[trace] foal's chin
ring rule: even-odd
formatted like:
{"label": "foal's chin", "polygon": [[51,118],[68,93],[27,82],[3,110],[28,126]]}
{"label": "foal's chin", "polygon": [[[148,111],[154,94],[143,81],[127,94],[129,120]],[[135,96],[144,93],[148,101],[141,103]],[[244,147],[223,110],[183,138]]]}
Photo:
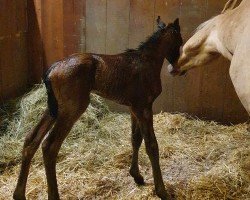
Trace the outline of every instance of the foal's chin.
{"label": "foal's chin", "polygon": [[170,64],[169,66],[168,64],[168,69],[169,73],[173,76],[182,76],[186,75],[187,71],[188,70],[185,70],[181,71],[176,69]]}

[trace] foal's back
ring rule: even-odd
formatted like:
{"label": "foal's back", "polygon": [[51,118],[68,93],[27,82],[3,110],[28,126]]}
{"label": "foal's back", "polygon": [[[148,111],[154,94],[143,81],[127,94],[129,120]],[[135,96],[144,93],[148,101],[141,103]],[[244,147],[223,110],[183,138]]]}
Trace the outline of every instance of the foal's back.
{"label": "foal's back", "polygon": [[[57,99],[61,99],[62,102],[70,98],[71,95],[78,90],[83,95],[90,92],[93,92],[103,97],[117,102],[117,103],[129,106],[137,101],[143,102],[148,96],[153,96],[158,95],[161,91],[160,74],[155,70],[154,65],[162,65],[162,63],[153,63],[150,59],[150,57],[143,56],[136,51],[127,52],[115,55],[90,54],[86,53],[78,54],[74,54],[69,57],[54,64],[49,72],[49,77],[54,87],[52,88],[62,88],[57,91],[54,91]],[[72,94],[69,94],[68,90],[72,91]],[[65,89],[65,95],[63,92]]]}

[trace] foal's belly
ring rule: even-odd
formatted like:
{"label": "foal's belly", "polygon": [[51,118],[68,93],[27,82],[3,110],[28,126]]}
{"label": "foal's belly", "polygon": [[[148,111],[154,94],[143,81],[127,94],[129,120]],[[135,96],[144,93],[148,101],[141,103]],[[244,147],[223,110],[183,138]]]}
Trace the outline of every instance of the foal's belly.
{"label": "foal's belly", "polygon": [[127,106],[131,106],[131,103],[129,99],[127,98],[129,97],[125,97],[125,93],[124,95],[120,94],[114,94],[114,93],[112,94],[108,92],[105,92],[96,90],[92,90],[91,92],[100,96],[106,99],[110,100],[119,104]]}

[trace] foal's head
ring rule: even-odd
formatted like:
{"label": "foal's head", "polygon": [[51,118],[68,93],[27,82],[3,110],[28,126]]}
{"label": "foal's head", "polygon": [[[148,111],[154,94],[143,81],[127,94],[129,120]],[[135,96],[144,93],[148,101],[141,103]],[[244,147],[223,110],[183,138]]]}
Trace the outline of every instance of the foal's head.
{"label": "foal's head", "polygon": [[176,19],[174,22],[167,25],[162,21],[161,20],[159,15],[157,21],[157,26],[158,30],[150,37],[138,47],[139,51],[145,52],[149,55],[156,56],[162,58],[166,58],[171,64],[175,64],[177,61],[180,55],[180,47],[182,46],[183,42],[180,31],[179,20],[180,19]]}
{"label": "foal's head", "polygon": [[162,22],[159,16],[157,20],[158,31],[160,34],[160,47],[159,49],[161,54],[167,59],[169,63],[174,64],[177,62],[180,55],[180,49],[183,43],[183,42],[180,30],[179,19],[177,18],[173,23],[169,23],[167,26],[164,22]]}

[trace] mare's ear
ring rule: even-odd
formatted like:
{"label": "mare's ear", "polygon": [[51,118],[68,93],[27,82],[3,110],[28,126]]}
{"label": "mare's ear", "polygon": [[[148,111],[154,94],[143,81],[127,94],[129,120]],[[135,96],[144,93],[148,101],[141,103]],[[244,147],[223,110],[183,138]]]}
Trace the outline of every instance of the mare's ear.
{"label": "mare's ear", "polygon": [[175,28],[179,33],[180,31],[179,18],[177,18],[174,22],[173,24]]}
{"label": "mare's ear", "polygon": [[161,19],[159,15],[157,19],[156,22],[157,20],[157,25],[158,29],[163,29],[167,26],[166,25],[163,21],[162,23]]}

